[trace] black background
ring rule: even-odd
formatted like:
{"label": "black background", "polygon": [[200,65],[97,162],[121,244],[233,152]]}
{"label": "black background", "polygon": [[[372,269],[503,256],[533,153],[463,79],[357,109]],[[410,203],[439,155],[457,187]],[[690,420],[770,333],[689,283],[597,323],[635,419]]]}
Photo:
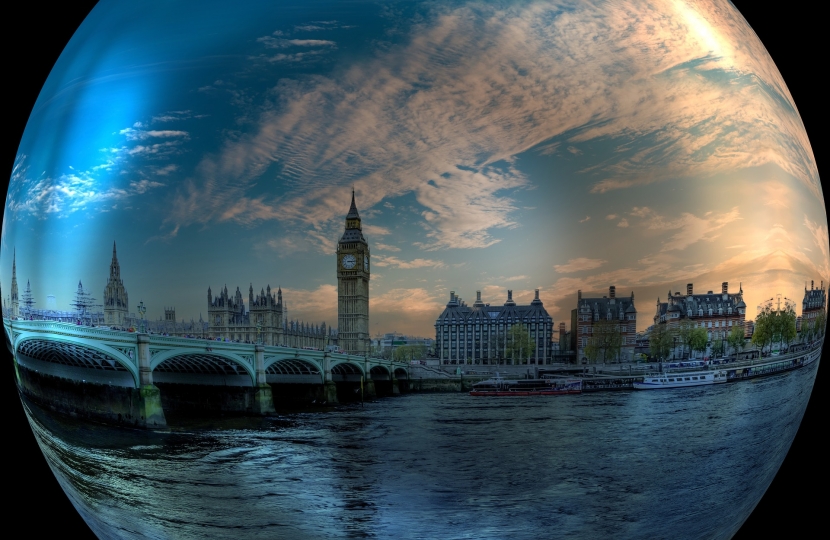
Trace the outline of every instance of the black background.
{"label": "black background", "polygon": [[[6,175],[0,175],[7,182],[28,115],[46,78],[65,45],[95,2],[75,1],[68,5],[48,6],[34,2],[18,5],[15,12],[5,11],[7,74],[5,78],[8,127],[11,134],[5,146]],[[5,451],[6,519],[32,527],[38,536],[53,533],[79,538],[94,536],[74,509],[54,478],[34,440],[18,399],[10,353],[2,346],[2,374],[5,403]],[[789,88],[805,124],[821,172],[825,164],[819,123],[824,109],[820,96],[828,94],[827,83],[820,83],[826,62],[825,42],[820,36],[825,18],[809,8],[810,2],[777,3],[774,9],[768,8],[768,3],[755,0],[734,1],[769,51]],[[826,404],[823,394],[824,385],[820,372],[801,426],[788,455],[769,489],[735,538],[743,539],[785,531],[788,537],[806,536],[808,532],[824,529],[819,505],[828,467],[820,455],[821,411]],[[720,513],[730,501],[689,501],[694,505],[712,506],[712,513]]]}

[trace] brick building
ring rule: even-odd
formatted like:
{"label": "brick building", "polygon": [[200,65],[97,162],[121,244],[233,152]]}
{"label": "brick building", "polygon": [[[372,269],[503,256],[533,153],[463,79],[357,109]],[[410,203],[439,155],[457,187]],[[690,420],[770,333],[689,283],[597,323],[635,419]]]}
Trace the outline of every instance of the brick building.
{"label": "brick building", "polygon": [[582,297],[582,290],[578,291],[577,308],[572,311],[572,325],[571,329],[573,346],[577,352],[577,361],[587,360],[585,349],[593,338],[597,337],[597,331],[600,327],[612,329],[619,332],[621,336],[621,348],[619,356],[620,361],[633,361],[636,342],[636,319],[637,313],[634,303],[634,294],[632,290],[630,297],[623,297],[617,298],[615,286],[609,286],[609,295],[600,297]]}
{"label": "brick building", "polygon": [[814,288],[814,281],[811,282],[809,291],[805,286],[805,291],[804,298],[802,303],[801,328],[805,328],[809,325],[813,325],[817,317],[822,313],[826,313],[827,304],[826,303],[827,297],[822,280],[820,288]]}
{"label": "brick building", "polygon": [[728,293],[728,282],[723,282],[721,291],[718,295],[711,290],[704,294],[693,294],[693,284],[687,284],[686,294],[668,292],[667,301],[661,303],[658,297],[654,320],[654,324],[664,324],[672,328],[676,327],[684,320],[689,320],[693,322],[695,327],[701,327],[706,328],[709,342],[718,339],[725,339],[733,326],[744,326],[746,309],[746,305],[743,300],[743,292],[741,286],[737,293]]}

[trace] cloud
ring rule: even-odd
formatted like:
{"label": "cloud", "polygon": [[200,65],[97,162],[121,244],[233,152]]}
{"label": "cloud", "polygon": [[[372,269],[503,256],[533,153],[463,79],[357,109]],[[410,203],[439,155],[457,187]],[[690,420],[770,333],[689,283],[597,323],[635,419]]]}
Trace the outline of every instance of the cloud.
{"label": "cloud", "polygon": [[682,250],[700,241],[711,241],[718,237],[717,233],[727,225],[741,219],[738,207],[734,207],[728,212],[717,213],[711,211],[706,213],[702,218],[687,212],[682,213],[678,219],[668,219],[658,214],[653,209],[646,207],[634,207],[629,215],[642,219],[641,224],[650,230],[665,231],[677,230],[663,245],[662,251]]}
{"label": "cloud", "polygon": [[586,217],[578,221],[581,223],[589,221],[591,218],[590,216],[586,216]]}
{"label": "cloud", "polygon": [[150,180],[132,181],[126,187],[112,186],[102,189],[96,177],[97,171],[74,171],[70,174],[64,174],[54,177],[45,175],[35,178],[28,177],[28,168],[25,164],[26,156],[19,156],[13,168],[6,208],[14,215],[30,214],[40,219],[51,217],[64,218],[93,204],[116,201],[143,194],[149,190],[164,185]]}
{"label": "cloud", "polygon": [[387,244],[381,243],[374,243],[373,248],[378,250],[395,252],[399,252],[402,250],[401,249],[395,246]]}
{"label": "cloud", "polygon": [[817,265],[817,268],[824,278],[830,278],[830,237],[828,234],[828,229],[826,225],[821,225],[820,222],[812,222],[805,214],[804,219],[804,224],[812,235],[813,239],[821,254],[821,259]]}
{"label": "cloud", "polygon": [[608,214],[605,219],[608,220],[613,220],[617,218],[619,216],[616,214]]}
{"label": "cloud", "polygon": [[328,327],[337,327],[337,305],[338,299],[337,286],[332,284],[323,284],[312,290],[283,288],[283,297],[289,311],[289,319],[310,322],[316,325],[325,321]]}
{"label": "cloud", "polygon": [[126,136],[127,141],[145,140],[151,138],[178,138],[189,139],[189,133],[185,131],[175,130],[143,130],[130,128],[126,128],[119,131],[118,133]]}
{"label": "cloud", "polygon": [[607,263],[607,260],[584,258],[570,259],[565,265],[554,265],[554,269],[559,273],[568,273],[591,270],[599,267]]}
{"label": "cloud", "polygon": [[362,224],[362,231],[368,235],[377,236],[384,236],[390,234],[390,232],[387,228],[376,225],[368,224]]}
{"label": "cloud", "polygon": [[617,227],[624,228],[630,227],[629,226],[629,222],[626,220],[628,219],[623,218],[617,223]]}
{"label": "cloud", "polygon": [[446,266],[443,262],[429,259],[417,258],[410,261],[405,261],[393,256],[375,255],[373,259],[373,265],[381,267],[393,267],[401,269],[428,268],[443,268]]}
{"label": "cloud", "polygon": [[[263,107],[255,131],[228,141],[219,153],[206,157],[192,188],[176,196],[168,225],[211,222],[223,216],[226,199],[239,200],[273,164],[277,164],[288,192],[280,201],[281,212],[259,215],[333,231],[332,221],[342,217],[340,190],[319,188],[337,177],[343,186],[354,184],[365,208],[392,197],[414,192],[421,211],[427,239],[418,246],[424,249],[483,248],[499,242],[498,229],[515,227],[513,192],[528,187],[528,179],[511,165],[517,154],[565,139],[571,147],[594,140],[616,141],[620,148],[583,173],[599,178],[591,190],[596,193],[670,179],[711,174],[772,163],[801,180],[819,194],[818,176],[809,142],[786,87],[757,37],[730,3],[720,0],[690,8],[677,2],[657,1],[632,8],[624,3],[595,4],[564,1],[503,6],[487,4],[435,8],[400,45],[392,45],[329,76],[316,75],[297,80],[282,79],[273,90],[274,100]],[[333,46],[312,43],[325,40],[291,40],[269,35],[261,43],[274,49],[311,48],[321,52]],[[273,61],[292,62],[306,58],[289,51],[272,57]],[[644,142],[646,149],[625,149],[632,140]],[[264,199],[261,204],[272,206],[277,201]]]}
{"label": "cloud", "polygon": [[501,281],[508,282],[520,281],[528,279],[528,276],[524,275],[519,275],[510,277],[504,278],[502,278]]}
{"label": "cloud", "polygon": [[130,187],[135,194],[141,194],[145,193],[151,189],[164,186],[163,183],[142,179],[144,180],[130,182]]}

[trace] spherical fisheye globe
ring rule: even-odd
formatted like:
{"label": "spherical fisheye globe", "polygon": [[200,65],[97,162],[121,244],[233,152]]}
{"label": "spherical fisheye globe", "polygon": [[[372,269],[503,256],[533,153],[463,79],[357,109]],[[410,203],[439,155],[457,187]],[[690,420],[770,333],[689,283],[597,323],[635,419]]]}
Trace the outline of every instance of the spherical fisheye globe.
{"label": "spherical fisheye globe", "polygon": [[729,538],[737,532],[770,486],[796,435],[816,381],[825,336],[830,262],[826,208],[816,160],[793,96],[764,46],[735,6],[727,1],[551,2],[156,2],[137,4],[99,1],[75,32],[39,92],[11,165],[0,243],[0,285],[10,393],[58,484],[90,530],[100,538],[467,538]]}

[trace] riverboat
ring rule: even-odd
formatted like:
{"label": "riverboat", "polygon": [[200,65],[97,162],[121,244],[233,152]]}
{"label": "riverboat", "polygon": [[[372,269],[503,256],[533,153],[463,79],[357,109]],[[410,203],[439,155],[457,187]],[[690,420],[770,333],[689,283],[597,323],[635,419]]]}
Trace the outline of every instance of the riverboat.
{"label": "riverboat", "polygon": [[474,396],[546,396],[576,394],[582,394],[582,379],[520,379],[512,380],[504,379],[497,377],[473,384],[469,395]]}
{"label": "riverboat", "polygon": [[636,380],[633,384],[633,388],[639,390],[665,388],[676,388],[707,385],[723,383],[727,382],[727,372],[723,370],[714,370],[712,371],[686,372],[680,373],[667,373],[645,376],[642,382]]}

